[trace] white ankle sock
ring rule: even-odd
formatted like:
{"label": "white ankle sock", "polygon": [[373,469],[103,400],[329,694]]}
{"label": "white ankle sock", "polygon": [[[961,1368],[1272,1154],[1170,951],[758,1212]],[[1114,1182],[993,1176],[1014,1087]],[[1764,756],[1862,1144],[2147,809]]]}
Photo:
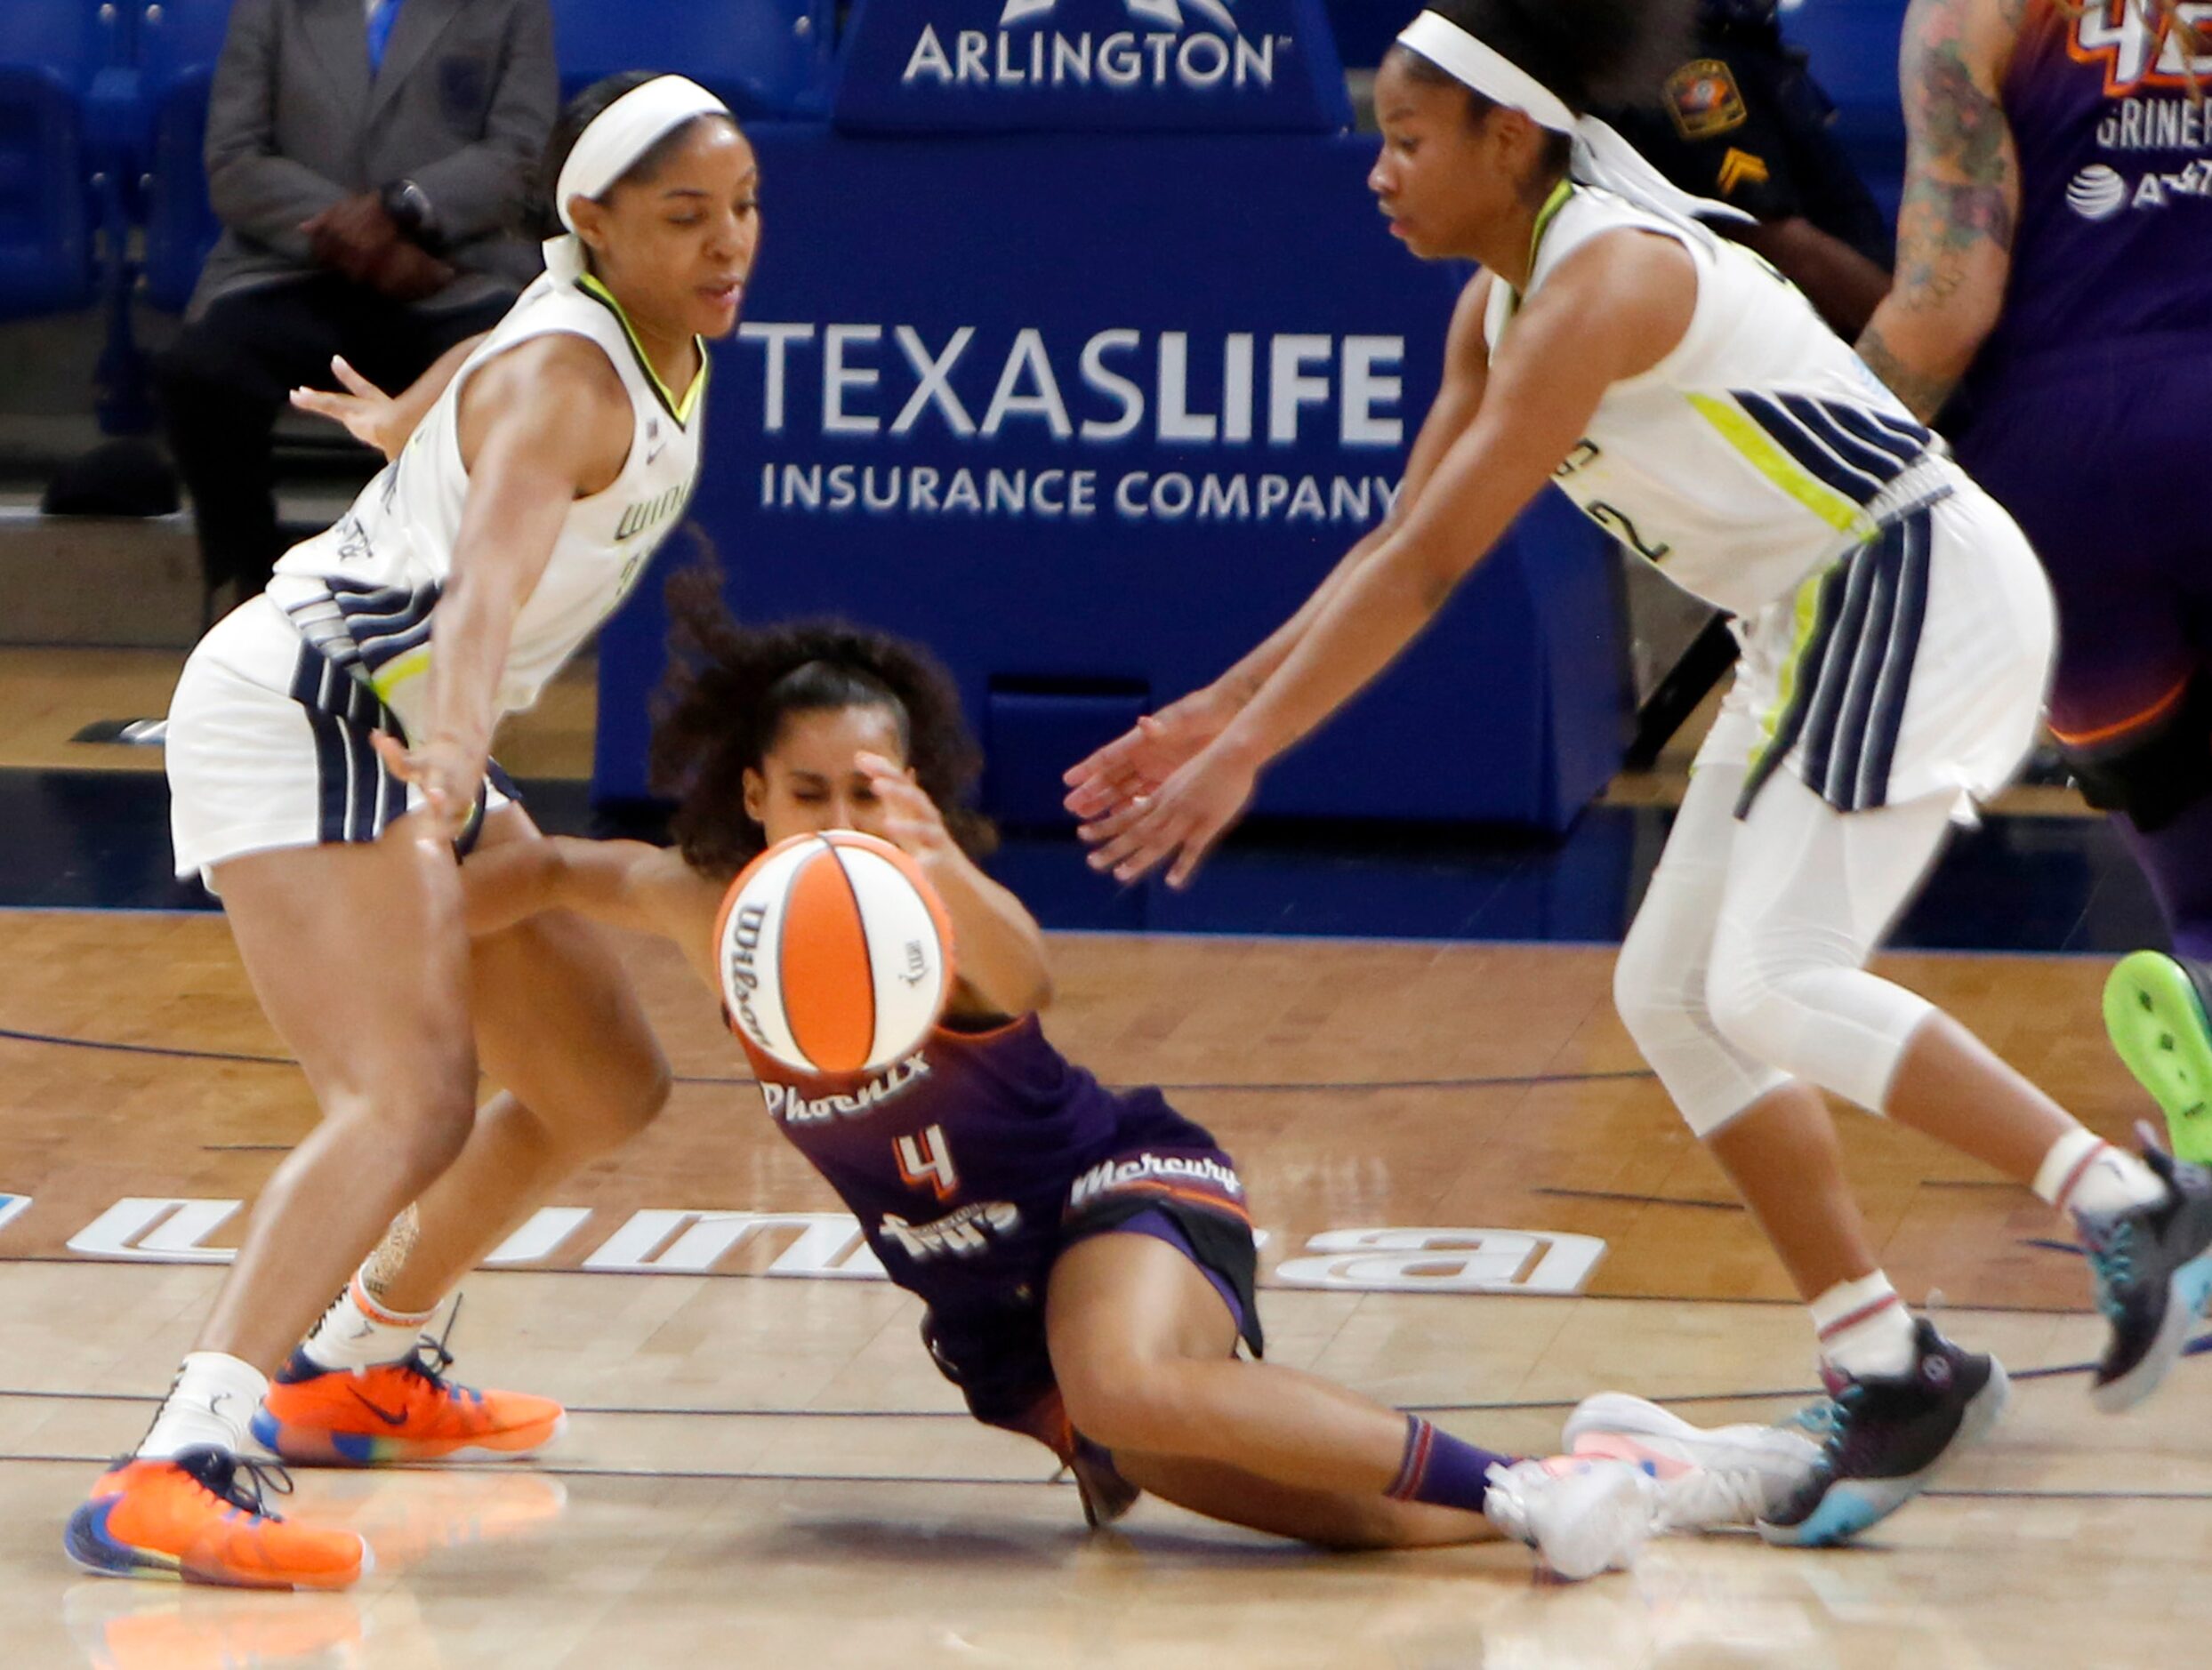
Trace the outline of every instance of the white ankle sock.
{"label": "white ankle sock", "polygon": [[188,1354],[154,1422],[135,1453],[141,1457],[170,1457],[189,1448],[213,1445],[237,1455],[245,1445],[248,1422],[269,1388],[267,1377],[240,1359],[221,1353],[197,1352]]}
{"label": "white ankle sock", "polygon": [[2153,1202],[2165,1197],[2166,1186],[2139,1158],[2116,1148],[2087,1128],[2076,1128],[2056,1140],[2042,1160],[2032,1186],[2037,1195],[2063,1212],[2111,1213]]}
{"label": "white ankle sock", "polygon": [[1902,1375],[1912,1367],[1916,1351],[1912,1316],[1883,1273],[1878,1271],[1862,1279],[1838,1283],[1817,1297],[1810,1306],[1823,1360],[1854,1378]]}
{"label": "white ankle sock", "polygon": [[310,1361],[325,1369],[352,1369],[398,1361],[410,1354],[437,1313],[437,1307],[421,1313],[397,1313],[377,1304],[365,1291],[358,1273],[310,1333],[302,1348]]}

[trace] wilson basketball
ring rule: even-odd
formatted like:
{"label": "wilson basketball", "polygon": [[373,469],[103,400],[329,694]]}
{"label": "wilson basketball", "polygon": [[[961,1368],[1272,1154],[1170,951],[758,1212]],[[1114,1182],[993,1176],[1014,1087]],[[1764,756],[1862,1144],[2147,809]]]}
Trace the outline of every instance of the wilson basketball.
{"label": "wilson basketball", "polygon": [[940,1017],[953,979],[951,934],[942,904],[915,861],[889,843],[857,831],[833,831],[792,837],[760,855],[733,881],[716,929],[717,961],[727,1017],[732,1028],[774,1060],[800,1072],[846,1076],[881,1069],[918,1048]]}

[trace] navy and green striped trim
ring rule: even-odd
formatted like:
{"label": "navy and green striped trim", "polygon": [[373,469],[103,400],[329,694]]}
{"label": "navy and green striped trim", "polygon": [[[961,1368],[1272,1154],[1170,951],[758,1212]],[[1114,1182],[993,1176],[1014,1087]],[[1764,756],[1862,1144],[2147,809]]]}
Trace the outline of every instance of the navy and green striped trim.
{"label": "navy and green striped trim", "polygon": [[1887,805],[1889,786],[1926,611],[1933,535],[1932,512],[1925,506],[1906,514],[1831,566],[1820,579],[1812,619],[1783,675],[1790,694],[1770,741],[1752,766],[1735,811],[1746,816],[1759,791],[1795,751],[1800,756],[1797,774],[1829,804],[1847,812]]}

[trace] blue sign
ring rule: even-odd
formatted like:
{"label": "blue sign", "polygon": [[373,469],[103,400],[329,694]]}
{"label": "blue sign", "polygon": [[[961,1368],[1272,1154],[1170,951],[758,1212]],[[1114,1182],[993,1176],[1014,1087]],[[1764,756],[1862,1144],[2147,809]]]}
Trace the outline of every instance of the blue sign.
{"label": "blue sign", "polygon": [[[1389,237],[1363,183],[1374,142],[1334,135],[1045,135],[880,140],[766,124],[755,131],[768,228],[739,333],[720,347],[695,515],[717,542],[740,619],[839,613],[921,638],[947,660],[992,753],[994,808],[1024,815],[1088,745],[1077,734],[1202,684],[1267,634],[1397,500],[1407,452],[1436,387],[1460,275],[1417,262]],[[1606,542],[1564,504],[1553,506],[1542,562],[1492,561],[1394,672],[1267,776],[1262,809],[1299,815],[1498,819],[1560,827],[1618,762],[1620,697]],[[598,791],[603,799],[643,794],[648,694],[664,665],[659,584],[648,581],[601,637]]]}
{"label": "blue sign", "polygon": [[858,0],[849,22],[833,121],[843,129],[903,132],[1096,130],[1332,132],[1350,126],[1351,112],[1334,41],[1320,0]]}

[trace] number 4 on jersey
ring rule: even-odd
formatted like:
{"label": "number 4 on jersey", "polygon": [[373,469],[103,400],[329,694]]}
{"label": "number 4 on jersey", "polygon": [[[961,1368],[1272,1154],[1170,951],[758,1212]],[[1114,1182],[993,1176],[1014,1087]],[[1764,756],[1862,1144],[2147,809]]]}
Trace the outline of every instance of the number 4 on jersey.
{"label": "number 4 on jersey", "polygon": [[932,1124],[919,1134],[901,1135],[894,1144],[901,1177],[910,1187],[931,1189],[939,1200],[950,1200],[959,1188],[959,1179],[941,1124]]}

